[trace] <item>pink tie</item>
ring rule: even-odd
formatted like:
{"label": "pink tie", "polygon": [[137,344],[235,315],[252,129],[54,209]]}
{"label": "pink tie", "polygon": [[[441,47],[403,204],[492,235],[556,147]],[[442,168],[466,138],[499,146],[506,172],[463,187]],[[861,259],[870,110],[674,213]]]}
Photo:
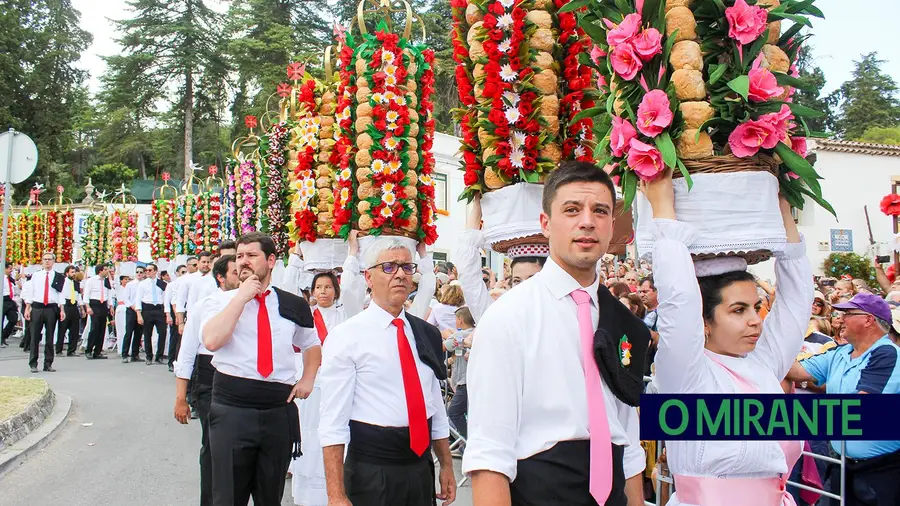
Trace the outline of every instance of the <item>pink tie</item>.
{"label": "pink tie", "polygon": [[612,489],[612,446],[600,374],[593,354],[594,327],[591,315],[591,298],[586,291],[579,289],[574,291],[570,295],[577,305],[577,314],[581,341],[583,365],[585,374],[590,437],[590,474],[589,491],[599,505],[604,505]]}

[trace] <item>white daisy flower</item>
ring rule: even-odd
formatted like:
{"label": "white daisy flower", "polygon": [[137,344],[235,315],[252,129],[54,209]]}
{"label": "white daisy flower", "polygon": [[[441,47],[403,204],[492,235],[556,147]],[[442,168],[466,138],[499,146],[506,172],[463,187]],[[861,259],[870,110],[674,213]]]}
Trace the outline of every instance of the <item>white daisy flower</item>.
{"label": "white daisy flower", "polygon": [[396,201],[396,197],[394,193],[392,192],[385,192],[382,196],[382,201],[388,206],[392,206]]}
{"label": "white daisy flower", "polygon": [[498,51],[502,53],[508,53],[511,49],[511,39],[508,38],[504,40],[497,46]]}
{"label": "white daisy flower", "polygon": [[518,77],[517,71],[513,70],[510,64],[506,64],[501,67],[500,75],[501,79],[505,82],[511,82],[515,81]]}
{"label": "white daisy flower", "polygon": [[510,9],[514,4],[516,0],[499,0],[500,4],[506,9]]}
{"label": "white daisy flower", "polygon": [[514,149],[510,154],[510,162],[513,167],[520,168],[524,168],[524,152],[518,149]]}
{"label": "white daisy flower", "polygon": [[501,29],[506,30],[513,25],[513,19],[511,14],[507,13],[502,15],[497,18],[497,26]]}
{"label": "white daisy flower", "polygon": [[393,216],[393,212],[391,208],[386,206],[386,207],[382,208],[381,213],[380,213],[382,217],[389,218]]}
{"label": "white daisy flower", "polygon": [[503,99],[512,107],[517,107],[519,103],[520,98],[518,93],[508,90],[503,92]]}
{"label": "white daisy flower", "polygon": [[511,135],[511,139],[513,147],[519,147],[524,146],[527,135],[524,131],[514,130]]}
{"label": "white daisy flower", "polygon": [[579,145],[575,148],[574,153],[577,158],[584,157],[586,153],[584,147],[580,145]]}
{"label": "white daisy flower", "polygon": [[505,109],[505,116],[509,124],[514,124],[520,119],[521,115],[518,108],[513,107]]}

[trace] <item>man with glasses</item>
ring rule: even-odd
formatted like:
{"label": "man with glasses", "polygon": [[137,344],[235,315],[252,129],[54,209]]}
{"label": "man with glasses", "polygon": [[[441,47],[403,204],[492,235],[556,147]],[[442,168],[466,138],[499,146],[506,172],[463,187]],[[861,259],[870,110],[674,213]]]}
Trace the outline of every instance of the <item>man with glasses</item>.
{"label": "man with glasses", "polygon": [[166,282],[157,278],[159,268],[154,264],[148,264],[145,271],[146,277],[138,286],[136,299],[133,308],[136,312],[138,324],[143,325],[143,338],[145,350],[146,366],[154,364],[152,334],[155,327],[157,334],[157,349],[154,363],[161,364],[166,338],[167,317],[164,306]]}
{"label": "man with glasses", "polygon": [[[848,302],[834,305],[835,309],[843,312],[843,336],[849,344],[795,363],[786,377],[793,381],[815,381],[820,385],[825,384],[827,394],[900,394],[900,348],[890,340],[889,331],[892,320],[890,306],[880,297],[867,293],[859,293]],[[844,495],[846,505],[889,504],[900,504],[900,480],[895,479],[900,471],[900,438],[896,441],[847,441],[846,489]],[[840,466],[830,466],[831,493],[841,494]],[[834,451],[840,453],[840,442],[832,441]]]}
{"label": "man with glasses", "polygon": [[101,353],[109,314],[110,306],[113,294],[107,271],[107,265],[100,264],[95,267],[96,275],[86,280],[84,288],[84,296],[88,302],[86,312],[92,318],[85,350],[86,359],[106,359],[107,357]]}
{"label": "man with glasses", "polygon": [[137,314],[134,308],[139,301],[137,298],[138,287],[144,279],[145,271],[144,267],[136,267],[136,278],[128,282],[123,293],[123,302],[126,308],[126,315],[125,334],[121,350],[121,354],[123,363],[136,362],[140,360],[140,343],[143,332],[143,325],[138,321]]}
{"label": "man with glasses", "polygon": [[[456,485],[449,445],[449,422],[439,383],[447,378],[440,333],[432,326],[402,309],[411,290],[412,278],[418,269],[409,247],[398,238],[384,237],[374,241],[366,251],[364,261],[366,283],[373,293],[369,307],[333,329],[325,341],[320,381],[322,390],[321,413],[318,435],[323,448],[328,499],[331,506],[376,506],[381,505],[432,506],[436,497],[448,504],[455,499]],[[435,495],[434,469],[430,450],[432,446],[440,463],[440,493]],[[424,244],[419,245],[419,255],[425,256]]]}
{"label": "man with glasses", "polygon": [[26,320],[30,320],[31,342],[29,365],[32,373],[38,373],[37,367],[42,331],[44,331],[45,349],[43,372],[56,372],[52,365],[54,358],[54,338],[57,322],[65,319],[65,313],[60,311],[60,305],[65,302],[62,294],[65,278],[61,273],[52,271],[55,260],[55,254],[47,252],[42,257],[42,269],[34,274],[23,293],[23,300],[26,305],[24,316]]}

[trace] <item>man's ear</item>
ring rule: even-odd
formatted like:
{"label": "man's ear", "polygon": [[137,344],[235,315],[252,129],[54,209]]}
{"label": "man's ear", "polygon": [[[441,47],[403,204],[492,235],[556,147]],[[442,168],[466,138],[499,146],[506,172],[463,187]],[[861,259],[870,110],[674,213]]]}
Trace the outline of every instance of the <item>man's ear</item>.
{"label": "man's ear", "polygon": [[548,214],[541,212],[539,219],[540,224],[542,233],[545,237],[549,239],[549,220],[550,218]]}

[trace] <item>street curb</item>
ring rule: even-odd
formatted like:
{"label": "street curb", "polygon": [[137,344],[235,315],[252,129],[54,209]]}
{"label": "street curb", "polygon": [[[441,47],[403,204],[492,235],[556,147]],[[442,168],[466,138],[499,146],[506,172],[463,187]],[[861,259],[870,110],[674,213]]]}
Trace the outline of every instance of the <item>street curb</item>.
{"label": "street curb", "polygon": [[56,401],[51,412],[42,425],[14,444],[0,452],[0,477],[17,467],[32,455],[44,448],[56,437],[63,427],[71,412],[72,402],[71,397],[59,394],[53,394]]}

